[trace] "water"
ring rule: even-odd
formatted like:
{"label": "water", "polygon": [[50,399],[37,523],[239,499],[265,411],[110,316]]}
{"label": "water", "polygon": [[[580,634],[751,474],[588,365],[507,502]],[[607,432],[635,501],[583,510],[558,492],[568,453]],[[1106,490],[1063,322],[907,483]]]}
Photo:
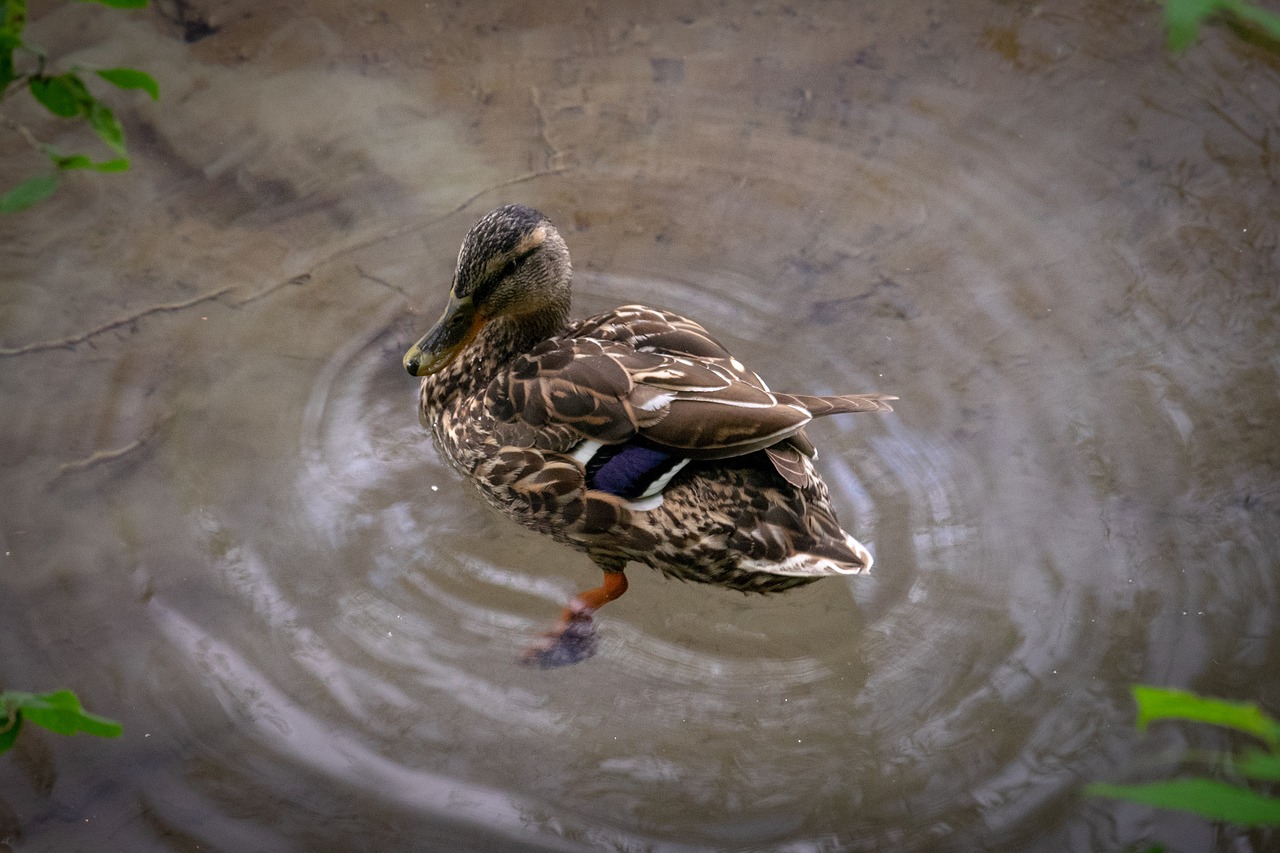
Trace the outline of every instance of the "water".
{"label": "water", "polygon": [[[186,45],[173,21],[73,4],[39,12],[31,35],[69,63],[144,66],[162,82],[162,101],[113,93],[137,160],[126,176],[71,176],[51,202],[4,221],[0,327],[0,555],[0,676],[6,689],[75,688],[88,707],[125,723],[118,742],[27,733],[0,765],[0,837],[22,850],[1098,850],[1157,840],[1177,850],[1264,850],[1275,838],[1079,794],[1085,780],[1133,778],[1156,750],[1199,737],[1187,728],[1136,735],[1128,685],[1143,681],[1280,706],[1277,564],[1278,178],[1271,150],[1280,85],[1276,55],[1214,28],[1185,56],[1164,53],[1156,8],[1100,4],[828,5],[553,9],[316,3],[306,9],[229,4],[207,14],[214,35]],[[811,429],[842,520],[876,555],[876,573],[764,598],[674,582],[636,566],[630,593],[600,613],[600,654],[566,671],[527,670],[514,661],[569,596],[597,580],[587,559],[499,519],[434,453],[398,358],[437,316],[461,236],[480,214],[509,200],[539,206],[560,224],[574,257],[577,314],[638,300],[695,316],[776,388],[813,393],[878,391],[900,395],[895,414],[832,419]],[[11,99],[4,112],[70,149],[90,142]],[[7,187],[39,163],[8,136],[0,172]]]}

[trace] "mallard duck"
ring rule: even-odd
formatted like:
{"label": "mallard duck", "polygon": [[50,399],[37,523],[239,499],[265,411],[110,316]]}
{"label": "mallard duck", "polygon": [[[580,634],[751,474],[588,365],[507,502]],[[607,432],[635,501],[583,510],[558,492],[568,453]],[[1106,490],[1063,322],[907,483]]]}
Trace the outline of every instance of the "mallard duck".
{"label": "mallard duck", "polygon": [[493,506],[518,523],[586,553],[604,573],[603,583],[568,602],[554,628],[528,648],[524,660],[547,666],[576,662],[594,652],[592,613],[627,590],[624,568],[631,561],[647,564],[670,577],[761,593],[784,591],[832,575],[860,575],[872,568],[872,554],[838,524],[826,487],[813,466],[815,451],[803,428],[815,417],[851,412],[889,412],[891,396],[876,394],[817,396],[774,392],[695,321],[664,310],[632,304],[582,320],[569,319],[572,268],[565,240],[544,214],[527,206],[509,204],[485,215],[465,234],[444,315],[403,357],[404,367],[420,381],[420,416],[442,454]]}

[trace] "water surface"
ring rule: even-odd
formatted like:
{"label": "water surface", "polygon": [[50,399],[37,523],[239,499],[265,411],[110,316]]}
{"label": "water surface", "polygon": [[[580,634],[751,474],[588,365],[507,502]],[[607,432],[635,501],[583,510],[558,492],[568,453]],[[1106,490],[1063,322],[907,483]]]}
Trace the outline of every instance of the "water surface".
{"label": "water surface", "polygon": [[[123,740],[62,739],[31,732],[0,763],[0,841],[29,850],[1115,850],[1157,840],[1178,851],[1267,849],[1267,836],[1079,795],[1086,780],[1133,778],[1156,751],[1198,737],[1171,727],[1147,740],[1133,733],[1129,684],[1144,681],[1280,706],[1278,586],[1280,179],[1273,154],[1280,75],[1277,55],[1216,28],[1183,57],[1166,55],[1155,7],[1089,3],[831,4],[550,8],[320,2],[276,8],[224,3],[199,26],[75,4],[39,11],[30,34],[69,64],[143,66],[162,82],[162,101],[113,93],[136,161],[125,176],[70,176],[52,201],[0,222],[0,555],[0,680],[10,689],[74,688],[90,708],[124,722]],[[877,556],[872,578],[834,579],[769,599],[669,581],[637,566],[629,593],[600,614],[601,652],[580,666],[548,672],[518,667],[518,653],[574,592],[597,582],[589,560],[500,519],[434,454],[399,356],[437,317],[462,234],[487,209],[515,200],[542,208],[560,225],[573,253],[578,314],[638,300],[695,316],[779,390],[897,393],[895,414],[832,419],[811,428],[841,519]],[[69,149],[89,141],[12,98],[5,113]],[[6,187],[40,165],[20,141],[4,137],[0,176]]]}

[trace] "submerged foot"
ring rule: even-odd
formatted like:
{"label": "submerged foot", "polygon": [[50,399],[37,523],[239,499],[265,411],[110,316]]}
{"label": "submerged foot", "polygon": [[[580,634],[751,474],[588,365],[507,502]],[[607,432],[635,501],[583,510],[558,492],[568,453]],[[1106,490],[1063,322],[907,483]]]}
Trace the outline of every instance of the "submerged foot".
{"label": "submerged foot", "polygon": [[605,604],[621,596],[627,590],[627,581],[622,569],[622,563],[609,563],[604,567],[604,576],[601,586],[578,594],[563,610],[555,627],[527,647],[521,659],[521,663],[547,668],[572,665],[592,656],[596,650],[596,634],[592,614]]}
{"label": "submerged foot", "polygon": [[566,622],[560,627],[545,634],[526,648],[520,659],[521,663],[546,669],[576,664],[590,657],[595,653],[597,644],[595,625],[590,615],[583,614]]}

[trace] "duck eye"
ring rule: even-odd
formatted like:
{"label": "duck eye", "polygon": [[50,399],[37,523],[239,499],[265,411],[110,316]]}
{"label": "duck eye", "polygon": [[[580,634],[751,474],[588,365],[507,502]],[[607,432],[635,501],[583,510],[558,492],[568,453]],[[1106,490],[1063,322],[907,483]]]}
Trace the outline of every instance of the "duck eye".
{"label": "duck eye", "polygon": [[501,277],[506,277],[512,275],[518,267],[521,259],[515,259],[513,258],[506,263],[501,272]]}

